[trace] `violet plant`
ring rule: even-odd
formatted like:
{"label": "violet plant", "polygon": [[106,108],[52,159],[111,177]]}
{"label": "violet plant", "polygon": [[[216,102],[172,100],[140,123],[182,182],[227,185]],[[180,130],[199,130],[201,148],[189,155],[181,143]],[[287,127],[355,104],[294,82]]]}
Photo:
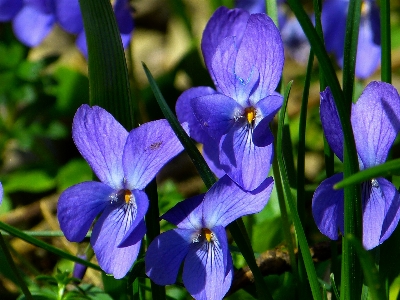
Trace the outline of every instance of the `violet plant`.
{"label": "violet plant", "polygon": [[[371,82],[366,87],[357,102],[352,105],[351,119],[361,171],[385,163],[391,147],[400,129],[400,98],[396,89],[390,84],[379,82]],[[400,196],[395,186],[384,178],[380,177],[361,184],[363,213],[363,245],[368,250],[374,248],[382,243],[392,234],[398,223],[400,216]],[[341,173],[324,180],[316,190],[313,197],[312,208],[314,218],[317,225],[323,234],[334,240],[338,239],[339,232],[344,233],[343,190],[336,190],[332,187],[344,178]],[[343,162],[343,133],[331,91],[328,87],[321,95],[321,103],[320,108],[321,120],[325,135],[330,146],[339,159]]]}
{"label": "violet plant", "polygon": [[101,215],[94,225],[91,242],[99,264],[104,271],[118,279],[124,277],[131,267],[136,259],[140,249],[141,241],[146,231],[144,219],[148,206],[148,198],[143,190],[167,161],[184,149],[165,120],[161,120],[147,123],[128,133],[108,112],[97,106],[91,107],[84,105],[78,109],[73,122],[73,139],[79,151],[89,164],[101,182],[92,181],[80,183],[69,188],[61,194],[58,204],[58,217],[61,229],[68,240],[76,242],[82,241],[97,216]]}
{"label": "violet plant", "polygon": [[272,162],[273,152],[273,137],[268,127],[274,116],[282,104],[282,96],[275,92],[280,78],[284,60],[283,53],[283,44],[278,30],[271,19],[266,14],[254,14],[250,15],[247,11],[238,9],[230,10],[223,7],[216,11],[209,21],[203,33],[202,47],[205,63],[217,90],[207,87],[198,87],[187,90],[177,99],[176,110],[179,122],[188,122],[192,138],[204,144],[204,155],[211,168],[219,177],[226,173],[236,182],[246,190],[255,190],[267,176]]}
{"label": "violet plant", "polygon": [[225,227],[236,219],[245,215],[260,212],[264,207],[269,199],[273,186],[273,181],[271,177],[267,178],[258,188],[251,192],[246,192],[233,182],[228,176],[224,175],[207,193],[190,198],[179,203],[161,217],[178,227],[161,234],[151,243],[146,253],[146,274],[156,283],[160,285],[166,285],[175,283],[180,266],[184,260],[182,277],[184,285],[190,294],[196,299],[222,299],[229,289],[231,285],[233,274],[233,268],[231,255],[229,251]]}

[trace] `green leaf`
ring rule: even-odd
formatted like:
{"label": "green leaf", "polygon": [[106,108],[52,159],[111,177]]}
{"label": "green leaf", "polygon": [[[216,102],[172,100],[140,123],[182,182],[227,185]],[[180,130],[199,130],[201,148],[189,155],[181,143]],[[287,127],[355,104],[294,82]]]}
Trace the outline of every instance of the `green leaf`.
{"label": "green leaf", "polygon": [[88,181],[92,180],[92,171],[90,167],[84,159],[75,159],[70,161],[65,165],[61,168],[60,168],[56,177],[58,189],[60,191],[62,191],[73,185],[84,181]]}
{"label": "green leaf", "polygon": [[26,171],[21,171],[15,172],[9,175],[5,181],[3,182],[3,186],[5,193],[10,193],[18,191],[22,191],[36,193],[47,191],[55,187],[55,179],[42,170],[30,170]]}
{"label": "green leaf", "polygon": [[378,270],[375,265],[374,261],[370,254],[364,249],[360,241],[352,235],[348,235],[344,237],[344,238],[349,240],[350,244],[354,247],[358,255],[366,282],[368,286],[370,295],[373,300],[387,299],[385,292],[385,286],[380,278]]}
{"label": "green leaf", "polygon": [[111,4],[109,0],[79,0],[80,5],[83,18],[86,35],[88,50],[88,57],[89,79],[90,90],[89,95],[91,105],[98,105],[110,112],[128,131],[134,127],[132,106],[130,94],[128,75],[123,48],[118,28]]}
{"label": "green leaf", "polygon": [[400,159],[395,159],[380,165],[363,170],[353,175],[348,177],[334,185],[334,189],[340,189],[350,185],[357,184],[367,181],[371,180],[378,177],[385,177],[393,175],[400,175]]}
{"label": "green leaf", "polygon": [[75,256],[70,254],[55,247],[40,240],[26,234],[10,225],[0,222],[0,229],[31,244],[48,251],[53,253],[61,257],[81,264],[96,270],[101,271],[100,267],[94,264]]}
{"label": "green leaf", "polygon": [[[306,237],[297,209],[296,204],[292,196],[290,189],[290,184],[288,179],[287,172],[282,150],[282,143],[278,141],[277,148],[277,158],[282,181],[283,189],[285,196],[291,212],[294,225],[300,249],[302,254],[305,267],[308,277],[313,297],[314,300],[322,300],[322,295],[314,264],[310,252]],[[291,83],[290,82],[285,92],[285,101],[282,107],[279,115],[278,132],[277,140],[282,141],[283,130],[288,98],[288,94],[290,90]]]}

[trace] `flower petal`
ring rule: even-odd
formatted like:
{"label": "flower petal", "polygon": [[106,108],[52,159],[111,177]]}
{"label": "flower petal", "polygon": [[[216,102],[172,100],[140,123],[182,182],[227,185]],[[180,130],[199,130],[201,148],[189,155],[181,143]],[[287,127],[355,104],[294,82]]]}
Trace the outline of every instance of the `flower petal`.
{"label": "flower petal", "polygon": [[114,6],[114,11],[116,19],[119,29],[120,33],[124,35],[130,35],[133,30],[134,27],[132,14],[129,2],[128,0],[116,0]]}
{"label": "flower petal", "polygon": [[140,222],[136,229],[138,230],[135,235],[130,235],[130,246],[124,247],[118,247],[121,242],[130,228],[136,216],[136,210],[133,205],[127,205],[124,203],[113,203],[113,205],[109,205],[100,217],[94,226],[91,238],[91,243],[101,268],[108,274],[112,274],[117,279],[124,277],[130,269],[136,259],[140,249],[140,244],[145,232],[144,222]]}
{"label": "flower petal", "polygon": [[1,205],[3,198],[4,192],[1,182],[0,183],[0,205]]}
{"label": "flower petal", "polygon": [[104,183],[116,189],[121,189],[123,186],[123,181],[124,175],[122,165],[122,156],[128,133],[121,124],[116,121],[112,115],[105,110],[97,106],[91,107],[87,105],[82,105],[77,111],[74,117],[72,131],[74,141],[79,151],[91,167],[99,179]]}
{"label": "flower petal", "polygon": [[149,204],[149,201],[147,195],[144,191],[138,190],[131,190],[134,199],[132,205],[134,205],[134,209],[136,209],[136,211],[133,216],[134,219],[133,219],[129,229],[128,230],[118,246],[120,247],[124,247],[129,246],[130,241],[137,236],[137,232],[136,228],[140,222],[144,221],[144,217],[147,212]]}
{"label": "flower petal", "polygon": [[198,142],[203,143],[207,140],[209,140],[209,136],[202,128],[200,124],[194,114],[191,103],[192,99],[208,95],[216,94],[215,90],[209,87],[195,87],[187,90],[180,95],[176,103],[176,107],[175,107],[178,120],[181,123],[187,122],[189,126],[190,136]]}
{"label": "flower petal", "polygon": [[343,60],[346,23],[347,13],[349,1],[326,0],[323,5],[321,15],[321,21],[323,29],[324,37],[326,48],[328,52],[333,52],[336,56],[337,60]]}
{"label": "flower petal", "polygon": [[362,192],[363,210],[363,246],[368,250],[372,249],[380,244],[380,240],[382,228],[385,216],[385,195],[382,194],[382,190],[379,184],[376,186],[372,186],[371,182],[366,182],[361,185]]}
{"label": "flower petal", "polygon": [[352,109],[351,120],[358,153],[361,160],[365,168],[368,168],[385,162],[389,151],[400,129],[400,98],[398,92],[392,85],[382,82],[374,82],[367,85],[356,104],[353,105]]}
{"label": "flower petal", "polygon": [[184,258],[187,254],[190,246],[192,242],[193,230],[176,228],[178,229],[168,230],[155,238],[150,245],[147,250],[145,258],[145,268],[147,276],[158,285],[166,285],[175,283],[180,266]]}
{"label": "flower petal", "polygon": [[324,91],[320,93],[320,115],[321,121],[325,136],[329,145],[338,158],[343,162],[343,144],[344,146],[343,137],[343,133],[337,110],[334,99],[329,87],[327,87]]}
{"label": "flower petal", "polygon": [[86,36],[85,31],[81,31],[78,35],[76,41],[76,45],[79,50],[85,58],[88,58],[88,52],[86,40]]}
{"label": "flower petal", "polygon": [[265,13],[266,11],[266,3],[265,1],[257,0],[237,0],[235,5],[238,9],[239,8],[247,10],[250,14],[259,13]]}
{"label": "flower petal", "polygon": [[56,0],[55,3],[55,11],[57,20],[61,27],[69,33],[76,34],[80,33],[83,29],[83,20],[80,9],[79,2],[78,0]]}
{"label": "flower petal", "polygon": [[0,22],[6,22],[11,21],[18,12],[23,6],[23,0],[0,0]]}
{"label": "flower petal", "polygon": [[204,198],[204,193],[187,199],[182,201],[178,203],[172,208],[164,214],[161,218],[166,220],[171,223],[181,228],[194,230],[198,230],[202,228],[202,221],[201,223],[202,215],[202,202]]}
{"label": "flower petal", "polygon": [[129,189],[144,189],[149,182],[153,179],[161,168],[171,159],[183,150],[183,147],[166,119],[146,123],[134,129],[129,133],[124,150],[123,159],[123,167],[126,180],[126,184]]}
{"label": "flower petal", "polygon": [[193,110],[193,112],[204,131],[213,138],[218,141],[223,134],[227,133],[230,128],[235,124],[235,118],[239,118],[242,114],[242,107],[233,99],[222,94],[219,93],[192,99],[191,103]]}
{"label": "flower petal", "polygon": [[384,221],[382,227],[381,236],[379,242],[380,244],[384,242],[390,236],[397,226],[400,218],[400,197],[399,193],[395,187],[392,183],[383,178],[377,178],[377,180],[381,194],[384,198],[385,204],[385,210],[384,214],[385,216]]}
{"label": "flower petal", "polygon": [[219,154],[219,142],[216,141],[209,137],[208,141],[204,142],[203,145],[203,155],[206,162],[210,168],[213,173],[219,178],[226,174],[221,164],[220,165]]}
{"label": "flower petal", "polygon": [[204,197],[203,210],[203,215],[204,225],[208,228],[212,228],[219,225],[224,227],[226,226],[238,218],[248,214],[252,214],[261,211],[268,202],[273,186],[273,181],[272,177],[265,179],[259,187],[251,192],[245,191],[236,184],[225,174],[218,182],[214,184]]}
{"label": "flower petal", "polygon": [[244,107],[249,106],[248,99],[250,94],[258,84],[259,78],[259,71],[254,67],[248,78],[240,78],[235,73],[235,67],[237,51],[236,38],[235,36],[224,38],[218,46],[212,59],[212,72],[214,76],[215,83],[219,92],[233,99]]}
{"label": "flower petal", "polygon": [[114,191],[113,189],[103,183],[91,181],[92,182],[84,182],[73,186],[65,190],[60,196],[57,206],[57,215],[60,225],[60,227],[68,240],[74,242],[79,242],[83,240],[97,215],[103,211],[108,204],[110,204],[110,196]]}
{"label": "flower petal", "polygon": [[220,163],[227,174],[239,185],[246,190],[252,190],[258,187],[265,179],[268,175],[270,167],[272,163],[273,155],[273,144],[263,147],[258,147],[253,143],[252,136],[253,135],[252,130],[246,126],[237,126],[231,129],[226,135],[221,138],[220,147]]}
{"label": "flower petal", "polygon": [[247,23],[247,21],[250,15],[245,10],[237,9],[230,10],[225,7],[219,7],[214,13],[208,22],[203,33],[201,45],[205,63],[214,82],[215,82],[214,76],[212,72],[212,59],[216,50],[218,45],[227,37],[231,36],[235,36],[237,45],[240,45]]}
{"label": "flower petal", "polygon": [[[377,69],[380,63],[381,51],[380,40],[378,44],[374,42],[374,33],[370,18],[362,18],[360,22],[357,51],[356,64],[355,73],[357,77],[361,79],[365,79],[372,75]],[[378,16],[377,20],[378,24],[378,35],[380,35],[379,30],[379,11],[377,11]]]}
{"label": "flower petal", "polygon": [[28,46],[32,47],[36,46],[41,43],[44,38],[48,35],[52,28],[54,24],[54,15],[43,12],[37,9],[35,5],[26,4],[18,13],[13,20],[13,29],[16,36],[22,43]]}
{"label": "flower petal", "polygon": [[199,242],[191,244],[184,263],[183,274],[182,276],[184,284],[189,293],[196,299],[222,299],[229,289],[232,278],[229,274],[231,274],[227,268],[227,258],[230,254],[227,250],[227,241],[224,228],[213,228],[212,231],[213,231],[215,240],[212,242]]}
{"label": "flower petal", "polygon": [[282,72],[284,60],[283,43],[278,29],[270,18],[265,14],[252,14],[249,18],[245,32],[236,58],[235,73],[239,78],[245,79],[250,78],[256,68],[259,72],[259,83],[257,88],[250,97],[251,103],[256,103],[260,100],[273,93],[279,82]]}
{"label": "flower petal", "polygon": [[279,93],[275,93],[268,96],[260,101],[255,105],[256,109],[256,119],[257,121],[253,133],[253,141],[256,146],[260,147],[264,147],[272,143],[274,138],[269,128],[269,124],[272,120],[277,112],[281,107],[283,102],[283,98]]}
{"label": "flower petal", "polygon": [[338,240],[338,231],[344,232],[344,209],[343,205],[344,199],[344,195],[343,190],[334,190],[332,186],[343,179],[343,175],[341,172],[340,174],[336,174],[322,182],[315,191],[312,202],[312,211],[315,222],[321,232],[332,240]]}

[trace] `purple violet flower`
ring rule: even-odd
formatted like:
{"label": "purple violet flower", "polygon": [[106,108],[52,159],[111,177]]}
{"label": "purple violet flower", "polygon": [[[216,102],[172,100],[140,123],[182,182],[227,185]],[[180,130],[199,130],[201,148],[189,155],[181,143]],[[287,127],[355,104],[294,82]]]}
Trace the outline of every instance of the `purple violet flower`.
{"label": "purple violet flower", "polygon": [[209,21],[203,33],[202,48],[205,63],[216,86],[216,91],[209,87],[198,87],[187,90],[179,98],[176,105],[177,118],[182,122],[188,122],[192,138],[204,144],[203,153],[212,170],[220,177],[225,173],[246,190],[252,190],[258,187],[267,177],[273,156],[273,136],[269,129],[269,123],[282,105],[283,97],[274,91],[280,79],[283,66],[284,58],[282,41],[278,30],[271,19],[265,14],[250,14],[246,11],[241,9],[230,10],[222,6],[214,14]]}
{"label": "purple violet flower", "polygon": [[[380,63],[381,52],[380,29],[380,21],[379,10],[374,0],[363,0],[359,32],[357,53],[355,75],[361,79],[365,79],[372,75],[378,67]],[[328,0],[324,2],[322,10],[321,19],[327,51],[335,54],[338,65],[342,68],[343,66],[344,47],[346,23],[349,3],[349,0]]]}
{"label": "purple violet flower", "polygon": [[[310,50],[310,45],[306,36],[300,24],[293,14],[290,14],[285,0],[278,0],[277,4],[278,22],[286,54],[287,54],[297,62],[303,64],[307,62]],[[266,0],[237,0],[235,7],[247,10],[250,14],[261,13],[266,13]]]}
{"label": "purple violet flower", "polygon": [[3,196],[3,192],[4,194],[3,188],[1,182],[0,183],[0,205],[2,204]]}
{"label": "purple violet flower", "polygon": [[269,199],[273,186],[273,179],[269,176],[255,191],[247,192],[243,190],[225,175],[205,194],[190,198],[179,203],[161,217],[179,227],[160,234],[150,245],[145,256],[146,273],[156,284],[166,285],[175,283],[180,266],[184,262],[182,278],[184,285],[190,294],[196,299],[222,299],[229,289],[231,285],[233,269],[232,258],[229,252],[225,227],[239,217],[261,211]]}
{"label": "purple violet flower", "polygon": [[[87,266],[83,265],[79,263],[75,263],[74,266],[73,270],[72,277],[82,280],[87,270]],[[87,256],[84,254],[78,254],[77,256],[82,259],[87,260]]]}
{"label": "purple violet flower", "polygon": [[[351,121],[359,160],[360,170],[362,170],[384,163],[391,147],[400,129],[400,98],[396,89],[390,84],[374,81],[367,85],[357,102],[352,105],[351,116]],[[382,243],[389,237],[396,227],[400,217],[400,203],[399,194],[394,185],[384,178],[379,177],[361,184],[363,219],[363,244],[366,249],[371,249]],[[334,190],[332,186],[343,179],[343,174],[339,173],[323,181],[314,193],[312,204],[312,210],[315,221],[320,231],[334,241],[338,238],[338,232],[344,233],[344,195],[343,190]],[[337,111],[331,91],[328,87],[321,95],[321,103],[320,110],[321,120],[325,135],[330,146],[339,159],[343,161],[343,134]]]}
{"label": "purple violet flower", "polygon": [[[14,32],[19,41],[28,46],[33,47],[39,45],[50,32],[56,23],[69,33],[79,35],[76,42],[78,48],[86,58],[87,56],[87,49],[82,17],[78,0],[0,0],[0,21],[5,22],[12,21]],[[128,45],[134,25],[129,6],[128,0],[115,0],[114,9],[124,48]]]}
{"label": "purple violet flower", "polygon": [[73,122],[73,139],[79,151],[89,164],[94,172],[101,182],[92,181],[80,183],[69,188],[61,194],[58,204],[58,217],[61,229],[69,241],[76,242],[82,241],[97,216],[101,214],[94,226],[91,238],[91,243],[101,268],[107,273],[112,274],[118,279],[124,277],[131,267],[138,254],[141,240],[146,230],[143,218],[148,208],[148,198],[143,190],[156,174],[169,160],[184,149],[165,119],[146,123],[128,133],[108,112],[97,106],[82,105],[76,112]]}

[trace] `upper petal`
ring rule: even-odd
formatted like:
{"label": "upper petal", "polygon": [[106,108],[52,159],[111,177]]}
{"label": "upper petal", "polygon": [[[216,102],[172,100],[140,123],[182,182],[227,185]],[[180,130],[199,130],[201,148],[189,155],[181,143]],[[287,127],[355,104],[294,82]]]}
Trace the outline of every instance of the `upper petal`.
{"label": "upper petal", "polygon": [[191,103],[192,99],[208,95],[216,94],[217,92],[213,89],[209,87],[195,87],[187,90],[180,95],[176,103],[176,107],[175,107],[178,120],[181,123],[188,122],[189,128],[190,136],[198,142],[204,143],[204,141],[209,139],[209,135],[204,131],[194,114]]}
{"label": "upper petal", "polygon": [[97,221],[93,229],[91,239],[91,243],[101,268],[108,274],[112,274],[117,279],[124,277],[130,269],[136,259],[140,249],[140,244],[145,232],[144,222],[139,223],[136,234],[130,236],[130,245],[125,247],[118,247],[130,228],[136,216],[136,211],[133,205],[127,205],[124,203],[113,203],[113,205],[109,205]]}
{"label": "upper petal", "polygon": [[312,212],[316,225],[321,232],[333,240],[337,240],[339,229],[343,234],[344,230],[344,208],[343,204],[344,200],[344,196],[343,189],[339,190],[334,190],[332,186],[343,179],[343,175],[341,172],[340,174],[336,174],[322,182],[315,191],[312,201]]}
{"label": "upper petal", "polygon": [[268,202],[273,186],[273,181],[272,177],[265,179],[259,187],[251,192],[245,191],[236,184],[225,174],[218,182],[214,184],[204,197],[203,210],[203,218],[204,226],[211,228],[218,225],[225,227],[233,221],[242,216],[255,213],[261,211]]}
{"label": "upper petal", "polygon": [[389,151],[400,129],[400,98],[396,89],[391,85],[386,83],[374,81],[367,85],[357,102],[352,107],[351,121],[358,154],[365,168],[371,167],[385,162]]}
{"label": "upper petal", "polygon": [[349,1],[326,0],[323,5],[321,15],[321,21],[324,35],[324,39],[326,46],[328,52],[333,52],[338,60],[340,60],[343,58],[344,50],[344,44],[346,24],[347,13]]}
{"label": "upper petal", "polygon": [[146,123],[137,128],[133,129],[129,134],[124,150],[123,159],[123,167],[128,189],[144,189],[149,182],[153,179],[161,168],[172,158],[182,151],[183,147],[179,140],[170,126],[167,120],[163,119]]}
{"label": "upper petal", "polygon": [[260,100],[271,94],[275,89],[279,82],[282,72],[284,60],[283,43],[278,29],[270,18],[265,14],[253,14],[249,18],[245,32],[237,54],[235,69],[235,74],[240,78],[245,79],[250,78],[255,69],[259,71],[259,83],[257,88],[250,97],[251,103],[256,103]]}
{"label": "upper petal", "polygon": [[114,10],[116,19],[119,29],[120,33],[124,35],[130,35],[133,30],[134,26],[131,8],[128,0],[116,0],[114,6]]}
{"label": "upper petal", "polygon": [[193,230],[198,230],[202,228],[202,202],[204,198],[204,193],[187,199],[182,201],[178,203],[172,208],[163,215],[162,218],[175,225],[181,228]]}
{"label": "upper petal", "polygon": [[72,132],[74,141],[79,151],[92,168],[98,178],[104,183],[116,189],[122,189],[124,176],[122,165],[122,157],[125,143],[129,133],[124,129],[122,125],[116,121],[112,115],[105,110],[97,106],[91,107],[87,105],[82,105],[77,111],[74,117]]}
{"label": "upper petal", "polygon": [[222,94],[214,94],[192,99],[191,103],[194,114],[204,131],[213,138],[218,141],[223,134],[227,133],[230,128],[234,125],[235,119],[241,116],[243,108],[234,100]]}
{"label": "upper petal", "polygon": [[232,273],[227,270],[227,261],[230,254],[227,250],[227,241],[224,229],[216,228],[216,230],[212,229],[214,236],[214,240],[211,242],[204,241],[191,244],[184,263],[183,274],[182,276],[184,284],[189,293],[196,299],[222,299],[229,289],[232,278]]}
{"label": "upper petal", "polygon": [[83,20],[80,9],[79,2],[78,0],[59,0],[55,1],[57,21],[63,29],[70,33],[77,34],[83,30]]}
{"label": "upper petal", "polygon": [[52,28],[54,24],[55,19],[53,14],[46,13],[40,10],[34,5],[26,4],[18,13],[13,20],[13,29],[16,36],[22,43],[28,46],[32,47],[36,46],[41,43],[44,38],[48,35]]}
{"label": "upper petal", "polygon": [[259,79],[259,73],[256,67],[254,67],[248,77],[244,78],[239,77],[235,72],[236,57],[237,53],[236,37],[231,36],[224,39],[218,46],[212,59],[212,70],[215,80],[216,86],[219,92],[233,99],[241,105],[244,106],[248,106],[248,98],[253,89],[257,87]]}
{"label": "upper petal", "polygon": [[259,13],[265,13],[266,11],[266,2],[262,0],[239,0],[235,1],[236,5],[234,5],[238,8],[244,9],[248,11],[250,14]]}
{"label": "upper petal", "polygon": [[214,13],[208,22],[203,33],[201,45],[202,50],[206,66],[209,71],[212,78],[215,82],[214,76],[212,73],[212,59],[217,48],[223,39],[230,36],[235,36],[237,45],[240,45],[248,19],[250,15],[247,11],[239,9],[234,9],[230,10],[225,7],[219,7]]}
{"label": "upper petal", "polygon": [[187,254],[192,241],[193,235],[194,234],[193,230],[176,228],[178,229],[168,230],[155,238],[147,249],[145,259],[145,267],[147,276],[158,285],[166,285],[175,283],[180,266],[184,258]]}
{"label": "upper petal", "polygon": [[90,182],[84,182],[73,186],[65,190],[60,196],[57,206],[57,215],[61,229],[69,241],[78,242],[82,241],[92,224],[97,215],[103,211],[108,204],[110,204],[110,195],[115,191],[110,187],[102,183],[101,182]]}
{"label": "upper petal", "polygon": [[18,12],[23,6],[23,0],[0,0],[0,22],[7,22],[11,20]]}
{"label": "upper petal", "polygon": [[381,45],[374,42],[374,33],[372,29],[370,19],[366,18],[368,19],[361,20],[359,30],[356,62],[355,75],[361,79],[365,79],[372,75],[377,69],[380,63],[381,53]]}
{"label": "upper petal", "polygon": [[271,143],[264,147],[258,147],[253,142],[253,130],[246,125],[242,126],[238,125],[231,129],[226,135],[221,138],[220,145],[220,163],[225,171],[238,185],[247,190],[253,190],[259,186],[265,179],[268,175],[272,163],[273,155],[273,144]]}
{"label": "upper petal", "polygon": [[341,125],[334,99],[329,87],[327,87],[324,91],[320,93],[320,116],[323,129],[328,143],[331,148],[338,158],[343,162],[343,146],[344,144],[343,139],[344,139]]}

